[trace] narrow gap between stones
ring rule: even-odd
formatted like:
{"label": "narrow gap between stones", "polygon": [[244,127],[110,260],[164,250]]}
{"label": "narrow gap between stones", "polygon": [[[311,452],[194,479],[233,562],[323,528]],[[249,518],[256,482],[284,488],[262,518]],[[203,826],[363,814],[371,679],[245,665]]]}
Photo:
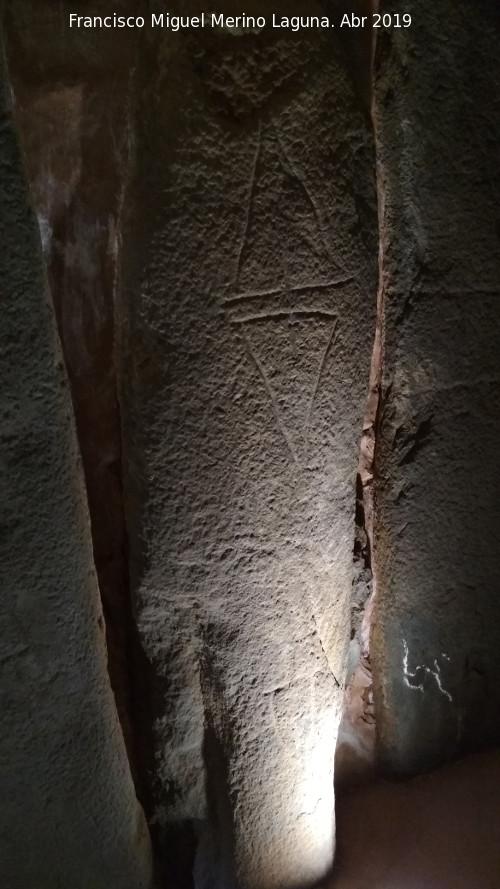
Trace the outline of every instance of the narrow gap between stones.
{"label": "narrow gap between stones", "polygon": [[[370,111],[374,144],[378,229],[378,277],[375,332],[370,370],[368,395],[365,407],[356,480],[355,519],[355,530],[353,550],[353,580],[351,604],[351,628],[342,716],[337,741],[334,772],[336,792],[340,793],[374,778],[376,771],[376,717],[374,704],[370,650],[371,625],[376,594],[376,581],[373,553],[374,489],[376,438],[380,405],[382,362],[383,295],[383,261],[384,249],[382,231],[384,215],[384,190],[377,143],[377,127],[374,90],[376,34],[373,30],[369,59]],[[370,12],[377,13],[379,0],[370,0]]]}
{"label": "narrow gap between stones", "polygon": [[379,401],[381,361],[381,315],[379,298],[375,340],[371,365],[369,393],[365,410],[356,483],[355,522],[355,534],[353,550],[353,582],[351,604],[351,631],[342,719],[340,724],[335,759],[335,778],[336,790],[341,792],[349,787],[372,779],[375,771],[375,717],[370,656],[370,634],[375,592],[375,584],[373,560],[373,516],[374,512],[373,491],[375,442]]}

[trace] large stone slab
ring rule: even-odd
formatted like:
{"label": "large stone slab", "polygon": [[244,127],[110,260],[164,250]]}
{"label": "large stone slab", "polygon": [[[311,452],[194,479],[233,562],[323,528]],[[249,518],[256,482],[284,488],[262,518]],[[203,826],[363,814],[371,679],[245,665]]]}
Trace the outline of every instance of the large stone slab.
{"label": "large stone slab", "polygon": [[135,794],[107,672],[103,619],[93,563],[87,508],[70,398],[44,271],[38,226],[29,202],[20,150],[10,115],[10,90],[3,66],[0,75],[0,277],[2,284],[2,319],[0,327],[0,360],[2,383],[0,432],[2,525],[0,564],[0,638],[2,731],[0,741],[0,884],[11,889],[53,889],[57,886],[103,889],[148,889],[151,882],[151,856],[146,824]]}
{"label": "large stone slab", "polygon": [[135,171],[125,197],[121,286],[124,298],[119,310],[125,494],[136,619],[152,675],[149,701],[151,774],[157,829],[165,845],[175,835],[177,860],[185,851],[185,869],[194,868],[196,886],[270,886],[312,885],[330,869],[334,848],[333,763],[349,631],[356,471],[374,330],[377,245],[372,143],[368,118],[355,91],[335,32],[278,36],[269,29],[260,33],[165,36],[150,48],[138,93]]}
{"label": "large stone slab", "polygon": [[[383,295],[383,380],[376,460],[375,573],[377,594],[372,645],[380,755],[387,770],[413,772],[460,753],[500,742],[498,627],[500,623],[499,575],[500,491],[498,468],[500,388],[498,340],[500,333],[500,278],[498,234],[500,112],[496,98],[500,81],[499,12],[491,3],[429,2],[408,2],[413,24],[379,38],[375,105],[380,168]],[[383,2],[381,12],[398,12],[397,3]]]}
{"label": "large stone slab", "polygon": [[[117,278],[119,215],[129,153],[130,72],[140,33],[132,29],[89,29],[70,27],[71,3],[49,0],[41,5],[37,0],[6,0],[2,7],[15,118],[21,137],[32,198],[40,227],[45,264],[69,382],[84,473],[91,524],[93,552],[105,618],[109,673],[136,785],[141,792],[139,761],[134,724],[135,685],[141,682],[135,667],[121,479],[121,434],[114,361],[114,294]],[[108,0],[93,0],[86,13],[109,14]],[[113,5],[121,15],[134,12],[132,0],[121,0]]]}

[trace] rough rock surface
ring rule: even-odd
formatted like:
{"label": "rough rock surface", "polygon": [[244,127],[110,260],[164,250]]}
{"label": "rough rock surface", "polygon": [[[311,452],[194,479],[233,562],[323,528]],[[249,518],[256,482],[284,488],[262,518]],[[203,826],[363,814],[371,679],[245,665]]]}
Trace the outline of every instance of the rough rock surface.
{"label": "rough rock surface", "polygon": [[[412,773],[452,756],[500,742],[499,648],[500,602],[500,476],[497,469],[500,419],[499,338],[500,334],[499,193],[500,108],[497,100],[500,83],[499,8],[488,2],[429,2],[406,3],[413,16],[413,27],[382,35],[377,50],[376,116],[381,188],[384,308],[382,400],[376,457],[375,550],[376,602],[371,646],[379,750],[385,769]],[[399,11],[398,3],[382,2],[381,12]]]}
{"label": "rough rock surface", "polygon": [[[379,34],[374,105],[378,144],[383,326],[383,382],[377,432],[375,520],[369,491],[379,373],[365,417],[358,505],[365,513],[357,535],[361,567],[351,595],[356,469],[375,323],[377,233],[368,80],[371,31],[309,34],[68,30],[69,3],[55,0],[3,0],[15,99],[77,426],[110,654],[108,666],[69,393],[42,270],[41,255],[10,121],[0,115],[0,275],[4,300],[1,330],[2,582],[0,645],[2,688],[0,883],[11,889],[138,889],[150,883],[150,854],[143,816],[137,804],[107,676],[109,672],[136,779],[148,777],[147,810],[164,855],[165,885],[257,889],[311,885],[331,868],[334,843],[333,754],[340,788],[374,773],[372,659],[381,760],[387,772],[415,772],[449,757],[500,741],[498,626],[499,622],[498,348],[500,283],[498,263],[499,13],[488,0],[406,0],[413,27]],[[342,799],[340,824],[339,887],[491,889],[498,875],[497,756],[469,762],[423,782],[379,786]],[[268,0],[217,0],[220,12],[270,15]],[[354,670],[338,731],[350,628]],[[114,0],[113,12],[147,13],[149,0]],[[80,13],[109,14],[109,0],[82,0]],[[369,589],[374,520],[375,594],[363,616]],[[275,2],[276,14],[303,13],[294,0]],[[124,445],[127,530],[122,497],[122,433]],[[381,13],[402,13],[393,1],[381,3]],[[135,626],[129,594],[130,567]]]}
{"label": "rough rock surface", "polygon": [[0,633],[2,731],[0,741],[0,884],[9,889],[54,889],[55,885],[77,889],[148,889],[151,878],[150,846],[144,817],[136,799],[107,671],[103,620],[93,563],[85,494],[69,393],[44,273],[38,227],[27,196],[24,172],[9,109],[9,87],[2,67],[0,79],[0,272],[2,292],[2,322],[0,328],[2,395],[0,406],[1,498],[2,503]]}
{"label": "rough rock surface", "polygon": [[[41,233],[45,263],[69,380],[88,497],[94,557],[104,611],[110,677],[134,775],[140,787],[134,731],[135,666],[121,482],[121,434],[114,365],[114,297],[119,244],[120,210],[130,146],[128,116],[131,61],[135,54],[137,40],[134,31],[88,31],[67,26],[71,4],[36,0],[7,0],[3,11],[16,121],[21,135],[31,189]],[[99,14],[110,11],[108,0],[93,0],[85,12]],[[113,6],[120,13],[130,12],[136,4],[123,0]]]}
{"label": "rough rock surface", "polygon": [[137,623],[150,666],[150,763],[157,828],[166,849],[174,836],[177,859],[184,848],[186,869],[193,867],[196,885],[269,887],[313,884],[331,868],[334,844],[333,760],[349,631],[356,470],[373,339],[377,266],[375,195],[371,132],[334,34],[278,38],[269,33],[204,35],[202,41],[192,32],[151,46],[138,93],[136,168],[125,198],[121,286],[123,301],[119,314],[125,488],[132,586]]}

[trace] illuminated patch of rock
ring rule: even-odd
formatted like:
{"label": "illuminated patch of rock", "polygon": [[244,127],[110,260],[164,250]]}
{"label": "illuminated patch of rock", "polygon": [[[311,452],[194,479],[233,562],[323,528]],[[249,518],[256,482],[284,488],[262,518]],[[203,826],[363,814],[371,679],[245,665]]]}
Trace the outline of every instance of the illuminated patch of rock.
{"label": "illuminated patch of rock", "polygon": [[262,31],[259,35],[214,35],[208,45],[193,34],[183,43],[164,35],[158,45],[158,73],[152,81],[148,72],[140,89],[136,166],[125,199],[122,273],[123,301],[119,309],[125,488],[133,595],[137,624],[153,678],[150,701],[155,822],[166,851],[173,836],[200,888],[220,884],[259,887],[312,884],[330,870],[334,849],[333,762],[349,633],[356,470],[373,339],[376,287],[376,223],[372,145],[366,116],[352,86],[333,33],[299,41]]}

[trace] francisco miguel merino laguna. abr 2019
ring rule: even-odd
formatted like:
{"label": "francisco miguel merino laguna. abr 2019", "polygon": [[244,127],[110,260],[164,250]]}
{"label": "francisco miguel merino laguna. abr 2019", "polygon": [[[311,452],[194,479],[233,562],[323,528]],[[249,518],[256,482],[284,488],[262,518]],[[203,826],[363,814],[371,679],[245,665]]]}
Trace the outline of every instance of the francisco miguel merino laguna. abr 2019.
{"label": "francisco miguel merino laguna. abr 2019", "polygon": [[[173,16],[168,13],[152,13],[150,23],[153,28],[164,28],[174,31],[193,28],[219,28],[231,31],[256,31],[261,30],[270,24],[274,28],[284,28],[296,31],[309,28],[329,28],[334,26],[327,16],[297,16],[289,17],[272,15],[270,22],[265,16],[251,16],[244,14],[237,16],[228,16],[221,13],[201,13],[196,16]],[[70,27],[103,29],[122,28],[144,28],[147,20],[142,16],[124,16],[115,14],[104,16],[83,16],[70,13],[69,20]]]}

